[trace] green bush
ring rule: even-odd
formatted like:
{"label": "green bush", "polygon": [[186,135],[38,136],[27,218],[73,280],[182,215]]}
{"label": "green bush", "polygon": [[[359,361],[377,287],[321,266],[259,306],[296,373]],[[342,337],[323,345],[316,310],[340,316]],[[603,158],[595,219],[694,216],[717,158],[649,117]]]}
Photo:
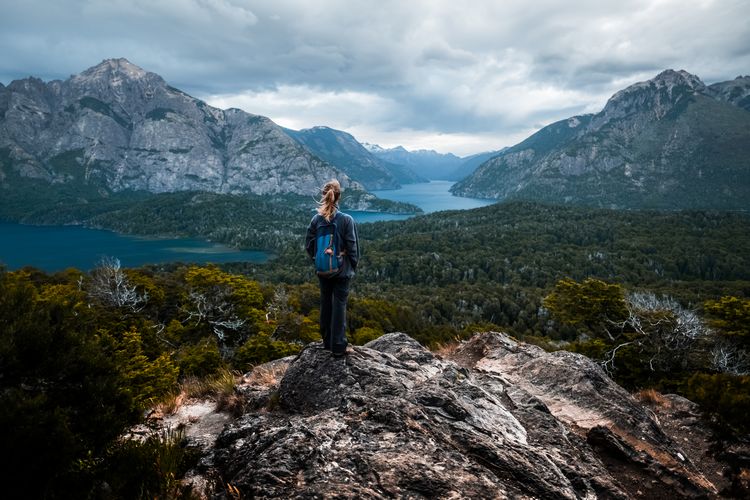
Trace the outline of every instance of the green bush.
{"label": "green bush", "polygon": [[176,389],[179,370],[168,353],[164,353],[151,361],[143,352],[141,336],[134,328],[124,333],[115,352],[115,360],[120,368],[126,391],[132,395],[133,403],[138,410],[144,410],[164,395]]}
{"label": "green bush", "polygon": [[544,300],[544,306],[564,324],[577,325],[584,328],[595,336],[604,336],[609,322],[615,322],[622,321],[627,315],[625,297],[623,287],[617,284],[610,284],[594,278],[588,278],[579,283],[572,279],[566,278],[558,281],[553,290]]}
{"label": "green bush", "polygon": [[261,364],[276,359],[298,353],[301,349],[301,345],[277,340],[272,340],[270,336],[266,334],[258,334],[250,338],[250,339],[236,350],[233,360],[233,364],[236,368],[244,371],[255,365]]}
{"label": "green bush", "polygon": [[376,328],[365,326],[360,328],[355,331],[352,337],[352,343],[356,345],[363,345],[382,336],[385,333],[381,330]]}
{"label": "green bush", "polygon": [[726,433],[750,434],[750,421],[748,417],[750,413],[750,376],[737,376],[726,374],[717,374],[697,373],[688,378],[684,393],[685,397],[699,404],[703,410],[713,416],[720,429]]}
{"label": "green bush", "polygon": [[2,473],[13,480],[5,481],[3,494],[10,498],[34,496],[77,495],[77,480],[71,472],[75,463],[88,457],[100,457],[107,445],[139,417],[134,399],[139,395],[131,390],[112,351],[114,339],[96,330],[98,319],[94,310],[87,307],[82,294],[73,287],[61,286],[36,288],[26,272],[7,273],[0,269],[0,411],[0,441],[3,447]]}
{"label": "green bush", "polygon": [[221,357],[218,346],[215,340],[206,338],[196,344],[183,346],[178,352],[177,357],[177,361],[180,372],[180,377],[193,376],[204,377],[214,373],[221,367],[222,363]]}

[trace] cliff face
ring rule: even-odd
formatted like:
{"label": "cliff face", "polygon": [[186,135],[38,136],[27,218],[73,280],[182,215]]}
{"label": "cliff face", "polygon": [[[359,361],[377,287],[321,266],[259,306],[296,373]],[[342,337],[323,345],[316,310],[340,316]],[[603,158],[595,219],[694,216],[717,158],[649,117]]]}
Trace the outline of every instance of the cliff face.
{"label": "cliff face", "polygon": [[454,185],[452,190],[455,194],[500,199],[519,199],[621,208],[712,209],[748,209],[750,196],[750,114],[747,110],[749,89],[747,77],[706,87],[696,76],[683,71],[666,70],[649,81],[633,85],[613,95],[602,111],[594,115],[575,116],[552,124],[478,167],[472,175]]}
{"label": "cliff face", "polygon": [[716,489],[685,453],[662,429],[651,413],[607,377],[597,365],[583,356],[570,353],[547,353],[535,347],[517,343],[503,333],[479,334],[445,359],[433,354],[404,334],[394,333],[377,339],[343,359],[333,358],[317,344],[311,344],[297,357],[273,363],[280,380],[242,384],[237,393],[244,400],[245,415],[229,423],[216,442],[206,446],[201,475],[217,475],[246,497],[441,498],[650,498],[714,496]]}
{"label": "cliff face", "polygon": [[289,137],[270,119],[235,109],[223,110],[212,107],[170,86],[158,75],[143,70],[124,59],[111,59],[63,81],[44,82],[34,78],[14,81],[0,91],[0,183],[11,189],[19,178],[41,179],[50,183],[87,186],[106,191],[141,190],[157,193],[190,190],[230,193],[276,194],[281,193],[314,194],[326,180],[336,176],[344,185],[360,191],[362,187],[336,168],[314,156]]}

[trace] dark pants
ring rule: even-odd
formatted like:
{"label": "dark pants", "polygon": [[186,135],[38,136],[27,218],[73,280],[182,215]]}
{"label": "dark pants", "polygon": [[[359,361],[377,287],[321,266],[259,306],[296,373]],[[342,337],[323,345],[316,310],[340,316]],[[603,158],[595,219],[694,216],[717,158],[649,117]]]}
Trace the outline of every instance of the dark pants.
{"label": "dark pants", "polygon": [[320,329],[324,347],[336,353],[344,353],[348,344],[346,336],[346,308],[349,291],[350,278],[319,278],[321,296],[320,319]]}

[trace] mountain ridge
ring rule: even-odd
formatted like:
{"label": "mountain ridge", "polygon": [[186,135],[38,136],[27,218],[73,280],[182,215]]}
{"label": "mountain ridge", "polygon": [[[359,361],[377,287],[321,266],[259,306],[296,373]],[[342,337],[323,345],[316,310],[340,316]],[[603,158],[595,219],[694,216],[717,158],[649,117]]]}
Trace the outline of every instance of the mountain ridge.
{"label": "mountain ridge", "polygon": [[425,180],[405,167],[384,161],[373,154],[367,149],[349,133],[324,126],[316,126],[307,129],[295,130],[284,128],[285,132],[315,155],[328,162],[358,181],[367,189],[396,189],[403,183],[409,183],[420,182]]}
{"label": "mountain ridge", "polygon": [[743,102],[743,91],[727,90],[726,81],[708,87],[697,77],[685,71],[666,70],[650,80],[632,85],[614,94],[599,113],[575,116],[553,123],[479,166],[475,172],[452,188],[454,194],[499,199],[523,199],[559,203],[576,203],[617,208],[711,209],[750,209],[750,183],[750,113],[732,101]]}
{"label": "mountain ridge", "polygon": [[340,170],[307,151],[270,119],[234,108],[221,110],[168,85],[162,77],[120,58],[106,60],[64,80],[43,81],[34,77],[14,81],[0,88],[0,147],[4,159],[0,165],[0,189],[10,189],[32,181],[61,186],[72,186],[88,196],[105,196],[109,193],[132,190],[156,193],[194,190],[230,194],[283,194],[314,195],[326,180],[335,176],[359,201],[354,208],[367,209],[374,196]]}
{"label": "mountain ridge", "polygon": [[464,157],[460,157],[452,153],[440,153],[434,150],[428,149],[408,150],[401,145],[390,148],[384,148],[378,145],[365,142],[363,146],[376,156],[384,159],[389,162],[404,166],[431,180],[448,180],[457,181],[470,174],[482,162],[477,159],[486,160],[498,154],[508,148],[495,151],[482,152]]}

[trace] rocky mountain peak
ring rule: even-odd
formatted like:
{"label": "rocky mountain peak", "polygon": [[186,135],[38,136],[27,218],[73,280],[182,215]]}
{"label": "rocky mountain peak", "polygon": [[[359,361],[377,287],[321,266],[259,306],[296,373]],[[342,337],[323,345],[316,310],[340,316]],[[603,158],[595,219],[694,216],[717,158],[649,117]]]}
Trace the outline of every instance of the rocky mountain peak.
{"label": "rocky mountain peak", "polygon": [[21,183],[31,178],[51,183],[69,183],[78,189],[104,191],[140,190],[155,193],[191,190],[238,194],[316,193],[326,178],[336,177],[345,185],[361,193],[359,208],[366,209],[375,196],[362,194],[362,187],[344,173],[307,152],[270,119],[238,110],[222,111],[171,87],[159,75],[146,71],[123,58],[106,60],[64,81],[45,82],[32,78],[15,81],[0,93],[0,148],[11,151],[11,168],[18,173]]}
{"label": "rocky mountain peak", "polygon": [[99,79],[112,80],[118,78],[124,78],[134,80],[145,78],[149,73],[141,68],[133,64],[125,58],[115,58],[111,59],[106,59],[97,65],[90,68],[73,77],[72,81]]}
{"label": "rocky mountain peak", "polygon": [[698,77],[683,70],[676,71],[667,69],[648,81],[636,83],[616,93],[610,98],[602,112],[607,121],[614,117],[620,118],[626,114],[630,114],[634,112],[643,111],[654,114],[656,118],[663,116],[676,102],[691,94],[706,92],[706,86]]}
{"label": "rocky mountain peak", "polygon": [[315,155],[340,169],[359,181],[368,189],[395,189],[399,187],[401,182],[413,182],[418,180],[413,172],[382,160],[355,139],[350,133],[325,126],[317,126],[300,130],[284,129],[287,134]]}
{"label": "rocky mountain peak", "polygon": [[383,151],[386,150],[379,145],[366,142],[361,142],[362,146],[366,149],[371,152],[376,152]]}
{"label": "rocky mountain peak", "polygon": [[29,77],[24,79],[14,80],[8,85],[7,89],[16,92],[30,92],[37,91],[46,87],[45,82],[38,78],[34,77]]}
{"label": "rocky mountain peak", "polygon": [[141,107],[143,99],[150,99],[157,93],[165,93],[167,85],[161,76],[147,71],[131,63],[124,58],[107,59],[98,64],[63,82],[64,90],[71,98],[76,99],[87,97],[93,97],[107,103],[117,102],[126,107],[134,106]]}
{"label": "rocky mountain peak", "polygon": [[634,123],[642,124],[663,118],[679,103],[683,105],[696,94],[703,94],[707,92],[706,86],[698,77],[683,70],[676,71],[669,69],[660,73],[648,81],[636,83],[614,94],[609,100],[601,112],[593,117],[589,129],[598,130],[611,123],[618,123],[618,127],[627,122],[624,128],[629,128]]}
{"label": "rocky mountain peak", "polygon": [[671,69],[667,69],[648,81],[653,84],[658,88],[673,88],[676,86],[685,86],[697,92],[705,91],[705,85],[700,79],[700,78],[684,70],[680,70],[676,71]]}

